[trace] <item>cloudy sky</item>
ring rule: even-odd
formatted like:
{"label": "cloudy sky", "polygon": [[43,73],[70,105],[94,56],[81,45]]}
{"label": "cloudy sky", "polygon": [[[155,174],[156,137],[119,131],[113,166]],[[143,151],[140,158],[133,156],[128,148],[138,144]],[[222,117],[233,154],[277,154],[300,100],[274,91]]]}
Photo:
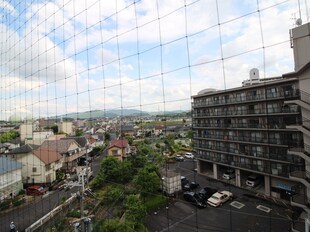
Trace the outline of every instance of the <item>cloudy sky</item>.
{"label": "cloudy sky", "polygon": [[242,81],[248,78],[249,70],[255,67],[259,69],[261,78],[274,76],[293,71],[293,55],[289,39],[289,31],[294,25],[294,21],[300,14],[305,24],[307,20],[306,0],[154,0],[117,0],[111,1],[83,0],[30,1],[22,1],[14,4],[0,0],[0,47],[1,78],[0,87],[0,119],[7,119],[14,114],[22,118],[32,115],[36,118],[91,110],[124,109],[138,109],[146,111],[189,110],[192,95],[206,88],[227,89],[240,86]]}

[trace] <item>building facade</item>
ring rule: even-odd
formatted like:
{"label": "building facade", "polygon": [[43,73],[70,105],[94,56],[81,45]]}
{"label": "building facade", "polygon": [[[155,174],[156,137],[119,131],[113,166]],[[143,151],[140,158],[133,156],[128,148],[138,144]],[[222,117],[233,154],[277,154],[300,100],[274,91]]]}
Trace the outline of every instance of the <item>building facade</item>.
{"label": "building facade", "polygon": [[[291,44],[294,51],[295,71],[275,78],[269,78],[259,79],[258,70],[253,68],[250,72],[250,79],[243,82],[243,87],[225,90],[206,89],[193,96],[192,109],[193,115],[194,148],[198,162],[198,172],[220,180],[227,169],[232,169],[235,174],[235,178],[227,180],[232,184],[247,188],[245,183],[248,176],[254,173],[263,177],[261,188],[252,189],[265,195],[290,201],[292,205],[298,206],[304,209],[306,222],[310,214],[309,206],[310,200],[310,81],[310,23],[290,30]],[[293,225],[292,231],[303,231],[306,227],[302,224],[299,229]]]}

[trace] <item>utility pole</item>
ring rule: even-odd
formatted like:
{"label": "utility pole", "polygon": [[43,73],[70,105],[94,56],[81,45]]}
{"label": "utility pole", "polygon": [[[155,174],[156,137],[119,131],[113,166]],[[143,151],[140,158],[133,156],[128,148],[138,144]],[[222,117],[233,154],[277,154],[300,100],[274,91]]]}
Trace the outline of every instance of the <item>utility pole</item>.
{"label": "utility pole", "polygon": [[84,183],[85,179],[84,180],[85,176],[83,170],[82,173],[82,178],[81,191],[80,206],[81,213],[80,214],[81,220],[81,224],[82,232],[86,231],[85,230],[84,217],[84,185],[85,181]]}

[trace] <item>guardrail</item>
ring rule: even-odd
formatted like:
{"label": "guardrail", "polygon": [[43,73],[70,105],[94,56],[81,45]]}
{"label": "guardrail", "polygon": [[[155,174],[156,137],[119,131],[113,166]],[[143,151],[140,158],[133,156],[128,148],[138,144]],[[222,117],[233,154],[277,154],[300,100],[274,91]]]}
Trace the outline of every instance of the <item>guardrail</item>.
{"label": "guardrail", "polygon": [[36,230],[46,223],[54,217],[59,213],[62,212],[63,209],[71,204],[76,200],[77,196],[77,194],[74,194],[69,198],[62,204],[53,209],[52,211],[42,217],[34,223],[27,228],[26,227],[25,232],[32,232]]}

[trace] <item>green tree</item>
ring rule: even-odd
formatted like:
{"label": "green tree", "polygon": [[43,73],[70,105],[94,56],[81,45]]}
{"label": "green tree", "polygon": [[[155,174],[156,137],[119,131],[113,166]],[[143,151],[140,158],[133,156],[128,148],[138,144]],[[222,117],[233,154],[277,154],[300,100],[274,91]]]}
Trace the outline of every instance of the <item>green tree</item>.
{"label": "green tree", "polygon": [[0,142],[3,143],[8,142],[18,137],[19,135],[20,134],[16,131],[13,130],[9,131],[0,135]]}
{"label": "green tree", "polygon": [[116,185],[111,185],[108,190],[106,194],[106,196],[108,203],[113,203],[122,201],[126,198],[125,197],[124,189]]}
{"label": "green tree", "polygon": [[120,183],[127,183],[131,180],[133,176],[133,172],[131,163],[128,161],[120,161],[116,158],[111,156],[109,156],[102,160],[100,170],[98,175],[99,175],[98,179],[96,183],[97,185],[100,184],[98,181],[106,181]]}
{"label": "green tree", "polygon": [[134,178],[133,182],[134,186],[138,189],[143,197],[145,197],[147,194],[156,192],[160,187],[160,179],[156,172],[154,171],[150,171],[146,168],[144,168],[139,170],[137,175]]}
{"label": "green tree", "polygon": [[193,132],[190,128],[187,132],[186,138],[187,137],[188,139],[192,139],[193,137]]}
{"label": "green tree", "polygon": [[51,125],[51,129],[52,129],[54,134],[57,134],[58,132],[58,126],[57,125],[53,125],[52,127]]}
{"label": "green tree", "polygon": [[125,204],[125,213],[126,222],[130,223],[131,224],[133,228],[135,228],[143,223],[146,216],[146,208],[142,201],[140,200],[138,196],[134,195],[131,195],[127,196]]}
{"label": "green tree", "polygon": [[132,165],[133,169],[137,170],[138,169],[144,167],[144,166],[147,161],[147,160],[146,156],[141,154],[136,154],[138,155],[133,155],[128,158],[128,161],[130,161]]}
{"label": "green tree", "polygon": [[109,133],[106,132],[104,135],[104,140],[106,141],[110,141],[111,137]]}
{"label": "green tree", "polygon": [[127,135],[127,136],[124,137],[128,142],[129,145],[133,145],[133,138],[132,137]]}
{"label": "green tree", "polygon": [[84,134],[82,129],[76,129],[75,131],[75,135],[78,136],[82,136]]}
{"label": "green tree", "polygon": [[103,232],[127,232],[128,230],[126,224],[120,222],[119,220],[115,219],[108,219],[110,220],[105,220],[101,225],[98,231]]}

